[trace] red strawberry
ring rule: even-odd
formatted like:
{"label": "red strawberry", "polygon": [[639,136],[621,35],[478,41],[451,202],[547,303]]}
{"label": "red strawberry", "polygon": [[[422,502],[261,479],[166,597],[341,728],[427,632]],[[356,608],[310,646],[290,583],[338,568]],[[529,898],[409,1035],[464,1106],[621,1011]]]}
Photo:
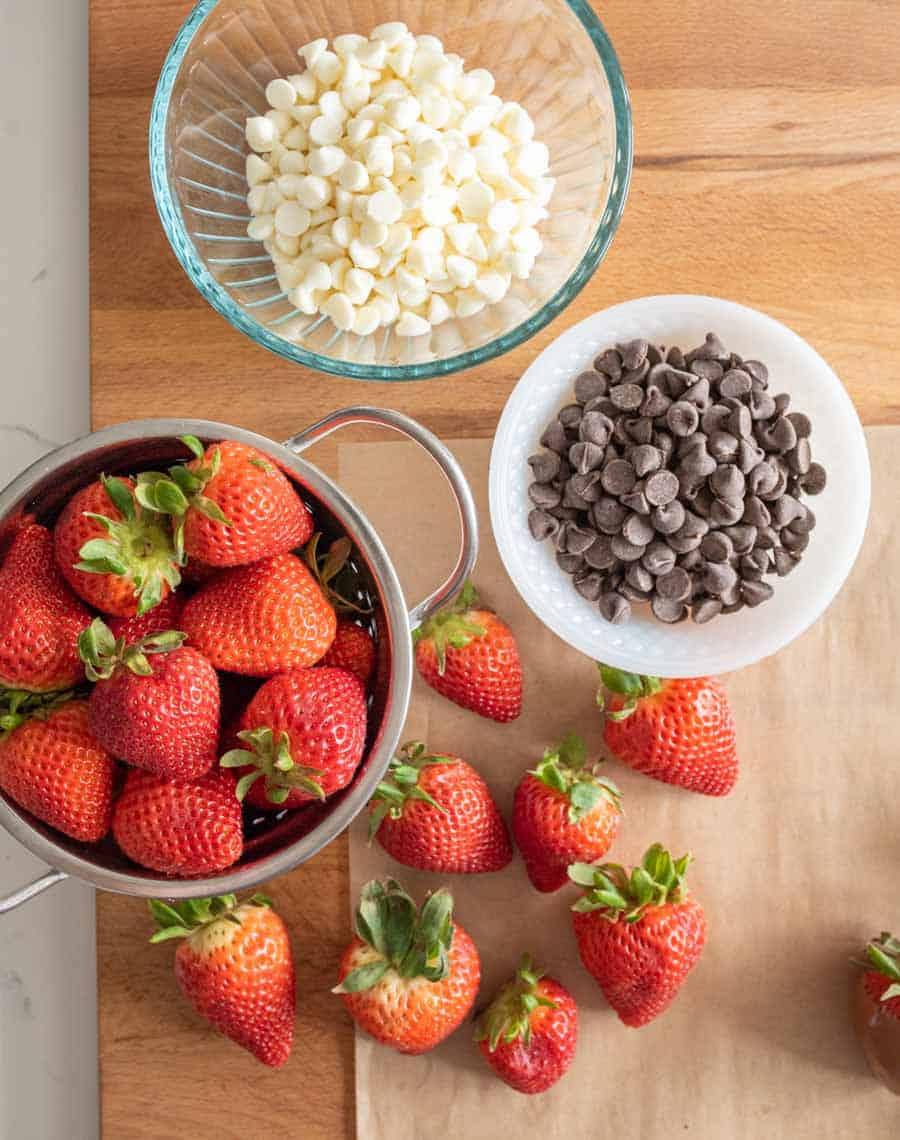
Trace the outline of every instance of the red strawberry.
{"label": "red strawberry", "polygon": [[185,878],[211,874],[224,869],[238,860],[243,852],[242,815],[233,777],[225,771],[214,769],[193,781],[176,783],[133,768],[129,773],[123,790],[114,806],[112,824],[113,834],[120,848],[135,863],[173,877]]}
{"label": "red strawberry", "polygon": [[516,842],[522,853],[530,880],[539,891],[556,891],[567,882],[567,867],[574,862],[594,862],[605,855],[617,834],[621,818],[620,796],[616,785],[595,773],[597,768],[587,765],[585,743],[575,734],[568,734],[556,749],[546,751],[538,767],[524,776],[515,792],[512,826]]}
{"label": "red strawberry", "polygon": [[557,981],[533,970],[529,956],[523,955],[516,974],[500,991],[479,1019],[475,1035],[481,1054],[500,1079],[517,1091],[528,1094],[540,1093],[553,1086],[566,1072],[574,1059],[578,1032],[578,1013],[576,1004],[570,993]]}
{"label": "red strawberry", "polygon": [[427,754],[423,744],[417,742],[405,745],[399,756],[392,760],[386,779],[380,783],[372,800],[369,832],[395,860],[417,869],[449,873],[475,873],[498,871],[512,860],[512,850],[505,825],[486,783],[471,765],[454,756]]}
{"label": "red strawberry", "polygon": [[867,994],[880,1010],[894,1019],[900,1019],[900,940],[883,931],[879,939],[873,939],[866,947],[867,967],[863,975],[863,983]]}
{"label": "red strawberry", "polygon": [[128,645],[138,641],[142,638],[172,630],[178,630],[185,597],[180,593],[170,593],[155,607],[142,615],[127,618],[119,617],[111,617],[107,623],[115,638],[121,638]]}
{"label": "red strawberry", "polygon": [[216,761],[218,750],[220,700],[218,677],[211,664],[195,649],[183,646],[184,634],[174,631],[152,634],[128,646],[121,636],[117,641],[101,619],[97,619],[79,636],[79,648],[89,680],[96,682],[90,698],[91,729],[98,740],[119,759],[168,779],[193,779],[208,771]]}
{"label": "red strawberry", "polygon": [[630,767],[656,779],[707,795],[725,795],[733,789],[738,773],[734,719],[725,689],[717,679],[709,677],[668,680],[626,673],[600,665],[603,683],[614,696],[606,703],[601,692],[597,702],[607,707],[604,739],[612,755]]}
{"label": "red strawberry", "polygon": [[335,639],[321,661],[324,665],[342,668],[354,674],[364,686],[367,686],[374,670],[376,653],[375,644],[370,633],[356,623],[345,618],[338,618]]}
{"label": "red strawberry", "polygon": [[80,597],[104,613],[126,617],[147,612],[180,583],[179,561],[167,520],[157,513],[147,510],[135,499],[134,482],[130,479],[103,476],[74,495],[63,510],[53,531],[56,561],[65,578]]}
{"label": "red strawberry", "polygon": [[77,650],[77,636],[91,621],[89,612],[69,589],[56,567],[53,555],[53,540],[49,531],[35,523],[22,528],[14,539],[0,571],[0,686],[34,692],[47,692],[67,688],[83,680],[83,669]]}
{"label": "red strawberry", "polygon": [[336,624],[335,613],[303,562],[292,554],[284,554],[249,565],[222,572],[187,601],[183,611],[181,625],[191,644],[200,650],[218,669],[256,676],[270,676],[290,669],[312,665],[321,659],[334,639]]}
{"label": "red strawberry", "polygon": [[283,1066],[290,1056],[294,1031],[295,1009],[295,981],[292,955],[287,930],[265,895],[255,895],[240,905],[234,895],[167,903],[151,899],[148,906],[159,928],[150,941],[154,943],[173,938],[183,938],[175,954],[175,974],[181,991],[192,1007],[221,1033],[251,1053],[261,1062],[275,1068]]}
{"label": "red strawberry", "polygon": [[691,857],[687,855],[676,861],[657,843],[645,853],[641,865],[628,874],[622,866],[613,863],[598,866],[576,863],[569,870],[571,880],[584,888],[584,895],[573,907],[573,924],[581,959],[624,1024],[634,1027],[644,1026],[668,1008],[699,957],[705,944],[707,928],[702,905],[688,895],[684,876]]}
{"label": "red strawberry", "polygon": [[454,703],[495,721],[508,722],[520,716],[522,701],[522,670],[517,645],[512,632],[494,613],[481,607],[472,584],[468,583],[453,605],[429,620],[414,633],[416,666],[426,683]]}
{"label": "red strawberry", "polygon": [[98,842],[110,830],[115,762],[93,737],[89,729],[87,701],[44,702],[18,694],[7,694],[6,707],[0,721],[7,730],[0,739],[0,788],[18,804],[46,823],[74,839],[85,842]]}
{"label": "red strawberry", "polygon": [[445,888],[432,893],[419,911],[413,901],[393,879],[383,884],[373,880],[364,886],[355,924],[357,933],[342,956],[337,988],[349,1013],[359,1027],[381,1043],[408,1054],[421,1054],[437,1046],[461,1024],[472,1007],[481,977],[478,952],[468,934],[452,920],[453,898]]}
{"label": "red strawberry", "polygon": [[365,746],[367,713],[363,690],[357,679],[345,670],[322,667],[314,669],[299,669],[270,678],[254,695],[239,721],[238,739],[249,747],[230,750],[220,759],[223,767],[240,769],[237,796],[256,806],[272,810],[297,807],[316,799],[323,799],[350,784],[362,758]]}
{"label": "red strawberry", "polygon": [[180,439],[196,458],[185,465],[170,467],[168,473],[148,472],[138,477],[138,495],[147,507],[176,517],[176,546],[204,564],[220,567],[238,566],[286,552],[306,542],[313,530],[312,518],[290,481],[267,454],[237,441],[224,441],[205,448],[194,436],[184,436]]}

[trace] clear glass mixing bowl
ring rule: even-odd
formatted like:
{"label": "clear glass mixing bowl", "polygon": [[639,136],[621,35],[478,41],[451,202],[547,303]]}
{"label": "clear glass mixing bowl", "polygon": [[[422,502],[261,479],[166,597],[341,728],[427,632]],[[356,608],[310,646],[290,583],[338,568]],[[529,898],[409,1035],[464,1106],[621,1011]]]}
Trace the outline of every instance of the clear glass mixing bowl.
{"label": "clear glass mixing bowl", "polygon": [[[568,305],[594,272],[612,240],[625,203],[632,165],[632,129],[628,94],[614,50],[600,22],[584,0],[384,0],[377,4],[360,0],[200,0],[181,28],[163,66],[153,103],[150,126],[150,167],[154,196],[167,237],[189,277],[213,307],[256,342],[286,358],[329,373],[381,381],[421,379],[468,368],[502,354],[537,332]],[[540,225],[544,248],[528,281],[516,281],[505,299],[473,317],[450,320],[425,336],[403,339],[387,328],[365,337],[338,331],[328,318],[301,315],[278,287],[271,259],[261,244],[247,237],[244,120],[267,109],[264,88],[272,78],[303,70],[295,50],[314,38],[369,31],[375,24],[402,19],[415,34],[435,34],[471,68],[484,67],[494,73],[498,95],[523,103],[536,123],[536,136],[548,145],[557,186],[550,205],[551,217]]]}

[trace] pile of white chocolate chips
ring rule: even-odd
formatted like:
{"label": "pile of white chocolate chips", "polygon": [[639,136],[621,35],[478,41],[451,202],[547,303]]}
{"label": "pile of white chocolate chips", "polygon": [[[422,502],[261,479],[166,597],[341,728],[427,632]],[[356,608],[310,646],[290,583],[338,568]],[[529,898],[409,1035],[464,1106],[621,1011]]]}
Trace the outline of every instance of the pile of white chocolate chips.
{"label": "pile of white chocolate chips", "polygon": [[495,78],[485,69],[465,70],[463,61],[432,35],[413,35],[402,22],[377,26],[368,37],[353,34],[316,40],[298,49],[306,70],[268,83],[265,95],[272,109],[246,122],[248,203],[252,214],[247,234],[262,242],[273,258],[279,285],[300,313],[327,315],[338,329],[365,335],[392,324],[398,336],[420,336],[451,318],[471,316],[506,296],[513,278],[527,279],[543,244],[536,227],[546,216],[555,181],[548,176],[549,148],[534,139],[534,123],[522,106],[494,95]]}

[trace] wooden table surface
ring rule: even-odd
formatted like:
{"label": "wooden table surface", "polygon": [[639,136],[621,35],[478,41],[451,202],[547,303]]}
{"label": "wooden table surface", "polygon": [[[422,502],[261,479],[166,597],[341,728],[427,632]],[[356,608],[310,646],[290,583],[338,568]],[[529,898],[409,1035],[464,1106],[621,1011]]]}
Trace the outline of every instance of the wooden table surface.
{"label": "wooden table surface", "polygon": [[[191,6],[188,0],[91,0],[91,312],[94,427],[141,416],[193,416],[223,419],[280,439],[333,408],[365,400],[406,410],[446,438],[491,435],[510,387],[539,350],[572,323],[611,303],[653,292],[704,292],[765,309],[809,339],[843,378],[865,423],[900,422],[900,78],[900,44],[896,0],[701,0],[607,0],[597,7],[619,55],[633,99],[636,153],[631,195],[618,235],[595,278],[562,316],[531,341],[472,373],[410,385],[364,385],[303,370],[257,348],[210,309],[190,285],[166,243],[152,203],[146,159],[147,114],[164,53]],[[352,1029],[328,987],[347,932],[346,844],[340,840],[302,868],[269,886],[292,931],[299,974],[297,1044],[288,1070],[271,1074],[205,1029],[179,999],[171,975],[171,948],[142,946],[150,931],[144,907],[136,901],[103,894],[98,899],[99,1018],[104,1135],[112,1140],[148,1140],[213,1133],[222,1137],[293,1136],[337,1140],[354,1135]]]}

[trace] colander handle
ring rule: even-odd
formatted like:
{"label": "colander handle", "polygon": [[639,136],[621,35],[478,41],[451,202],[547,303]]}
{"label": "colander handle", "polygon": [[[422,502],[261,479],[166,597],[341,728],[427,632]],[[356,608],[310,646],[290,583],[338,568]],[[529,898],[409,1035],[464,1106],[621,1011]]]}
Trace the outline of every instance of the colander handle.
{"label": "colander handle", "polygon": [[6,896],[0,897],[0,915],[5,914],[31,899],[43,891],[68,877],[64,872],[52,869],[42,876],[16,891]]}
{"label": "colander handle", "polygon": [[427,451],[446,477],[455,499],[460,521],[461,535],[460,550],[455,567],[443,584],[409,612],[410,628],[414,630],[456,595],[472,572],[478,554],[478,526],[474,500],[466,479],[457,461],[448,448],[432,433],[416,421],[397,411],[365,406],[355,406],[336,411],[287,440],[285,446],[297,454],[340,428],[356,424],[369,424],[391,428],[417,443]]}

